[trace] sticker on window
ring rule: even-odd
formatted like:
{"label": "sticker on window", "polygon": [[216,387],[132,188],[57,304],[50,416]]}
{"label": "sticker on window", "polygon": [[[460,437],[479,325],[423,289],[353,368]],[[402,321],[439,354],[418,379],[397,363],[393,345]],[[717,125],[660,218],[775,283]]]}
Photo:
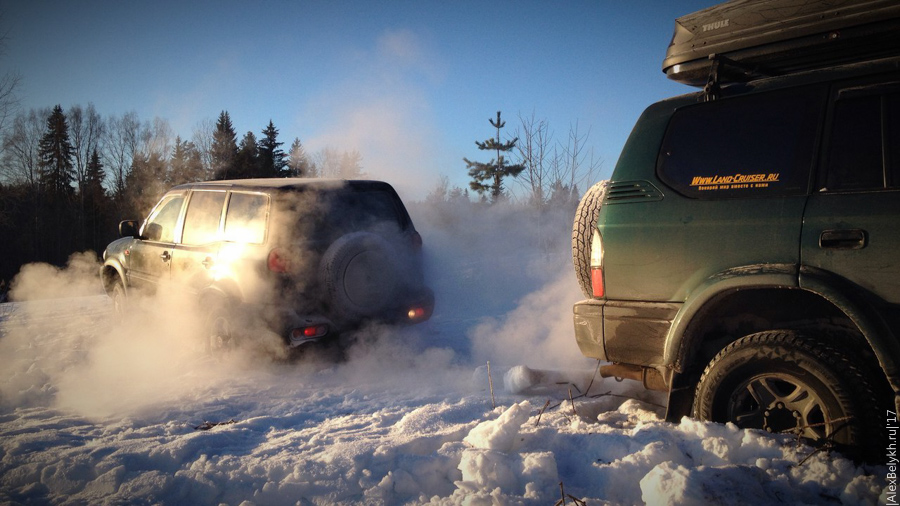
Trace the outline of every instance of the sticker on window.
{"label": "sticker on window", "polygon": [[757,174],[739,174],[723,176],[719,175],[707,176],[693,176],[689,185],[699,191],[731,190],[750,189],[769,188],[770,184],[779,182],[779,173]]}

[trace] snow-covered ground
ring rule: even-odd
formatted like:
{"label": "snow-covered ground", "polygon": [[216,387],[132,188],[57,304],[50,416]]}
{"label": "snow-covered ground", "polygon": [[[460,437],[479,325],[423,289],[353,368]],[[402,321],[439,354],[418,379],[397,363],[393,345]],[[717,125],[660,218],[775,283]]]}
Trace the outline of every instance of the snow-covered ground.
{"label": "snow-covered ground", "polygon": [[567,218],[498,209],[413,209],[413,216],[425,239],[430,280],[439,300],[433,320],[412,328],[370,328],[340,361],[312,356],[292,362],[244,350],[211,359],[196,349],[189,320],[176,318],[173,306],[114,323],[105,297],[95,295],[93,258],[79,255],[65,271],[31,265],[18,281],[34,297],[53,295],[69,298],[0,305],[0,504],[462,504],[553,504],[563,498],[569,504],[771,504],[874,504],[887,501],[887,467],[859,466],[837,454],[816,453],[789,438],[685,419],[679,425],[662,422],[665,398],[631,384],[593,377],[597,364],[580,356],[572,336],[571,306],[580,296],[569,265]]}

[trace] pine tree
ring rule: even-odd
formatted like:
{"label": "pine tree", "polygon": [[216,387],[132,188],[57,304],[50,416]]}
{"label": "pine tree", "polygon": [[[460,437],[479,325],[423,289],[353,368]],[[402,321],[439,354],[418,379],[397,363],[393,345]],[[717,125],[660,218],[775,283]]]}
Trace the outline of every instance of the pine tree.
{"label": "pine tree", "polygon": [[193,142],[184,140],[183,142],[179,135],[176,139],[171,158],[169,161],[169,168],[167,176],[167,182],[169,186],[190,182],[202,180],[204,175],[204,170],[199,151]]}
{"label": "pine tree", "polygon": [[225,179],[230,177],[234,177],[233,169],[238,150],[236,133],[233,127],[229,115],[227,111],[222,111],[216,124],[212,144],[210,148],[210,155],[213,174],[213,179]]}
{"label": "pine tree", "polygon": [[290,148],[289,155],[287,162],[287,166],[290,176],[297,177],[316,177],[316,170],[304,148],[299,138],[295,138]]}
{"label": "pine tree", "polygon": [[85,168],[84,182],[82,187],[84,204],[86,247],[98,251],[104,246],[103,242],[105,238],[103,233],[105,221],[109,201],[103,184],[106,174],[95,147]]}
{"label": "pine tree", "polygon": [[75,174],[73,162],[73,148],[69,139],[68,128],[65,116],[60,105],[56,105],[47,120],[46,131],[39,143],[40,187],[50,198],[60,199],[71,197],[75,191],[72,184],[75,180]]}
{"label": "pine tree", "polygon": [[489,123],[497,129],[496,138],[490,138],[483,142],[476,141],[479,150],[496,151],[496,158],[487,163],[469,161],[467,157],[463,159],[469,170],[469,176],[473,178],[469,187],[483,196],[485,192],[489,191],[493,202],[499,201],[503,194],[503,187],[502,180],[506,177],[516,177],[525,169],[523,164],[508,164],[503,154],[512,150],[515,146],[518,138],[513,139],[505,143],[501,143],[500,130],[505,126],[505,122],[501,120],[501,112],[498,110],[496,121],[490,118]]}
{"label": "pine tree", "polygon": [[231,177],[238,178],[249,178],[264,177],[261,172],[260,155],[256,137],[252,131],[248,131],[245,135],[242,140],[234,162],[234,169]]}
{"label": "pine tree", "polygon": [[287,164],[284,151],[279,148],[283,143],[277,141],[278,130],[274,126],[273,122],[270,120],[268,126],[262,131],[263,137],[258,143],[260,170],[261,177],[285,177],[289,176],[289,172],[286,168]]}

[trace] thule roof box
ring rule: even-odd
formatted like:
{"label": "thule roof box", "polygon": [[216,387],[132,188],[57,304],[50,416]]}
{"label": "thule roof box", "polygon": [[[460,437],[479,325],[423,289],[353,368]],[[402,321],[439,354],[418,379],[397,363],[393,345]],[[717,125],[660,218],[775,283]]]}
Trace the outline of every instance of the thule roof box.
{"label": "thule roof box", "polygon": [[694,86],[706,86],[714,74],[718,83],[738,82],[884,57],[900,55],[900,0],[733,0],[676,19],[674,33],[663,63],[663,70],[671,80]]}

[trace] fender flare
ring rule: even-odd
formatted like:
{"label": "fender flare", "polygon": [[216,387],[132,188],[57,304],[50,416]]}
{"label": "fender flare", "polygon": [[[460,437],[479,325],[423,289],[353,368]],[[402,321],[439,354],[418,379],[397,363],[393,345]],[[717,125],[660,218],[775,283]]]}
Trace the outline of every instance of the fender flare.
{"label": "fender flare", "polygon": [[800,287],[817,294],[842,311],[854,324],[866,340],[876,357],[887,380],[895,394],[896,404],[900,409],[900,343],[889,325],[874,307],[878,304],[873,295],[847,280],[829,272],[812,267],[804,266],[800,269]]}
{"label": "fender flare", "polygon": [[795,289],[799,288],[798,275],[798,268],[796,264],[760,264],[729,269],[711,276],[696,289],[689,294],[686,301],[676,315],[666,337],[663,362],[678,372],[684,372],[687,361],[698,344],[691,339],[691,326],[696,322],[695,317],[707,308],[709,304],[722,295],[743,289],[764,288],[780,288]]}

